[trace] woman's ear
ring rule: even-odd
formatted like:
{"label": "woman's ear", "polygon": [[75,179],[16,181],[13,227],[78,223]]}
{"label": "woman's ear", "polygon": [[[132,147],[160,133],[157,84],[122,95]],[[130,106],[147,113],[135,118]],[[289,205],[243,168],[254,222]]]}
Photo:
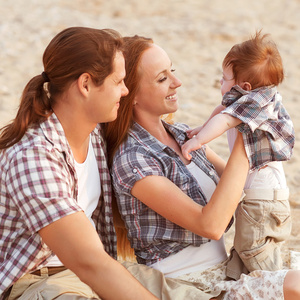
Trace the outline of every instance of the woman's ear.
{"label": "woman's ear", "polygon": [[248,91],[252,90],[252,87],[250,83],[248,82],[243,82],[242,86],[241,86],[244,90]]}
{"label": "woman's ear", "polygon": [[91,85],[91,78],[90,74],[86,73],[82,73],[77,80],[77,85],[79,90],[82,95],[86,97],[87,96],[89,91],[90,91]]}

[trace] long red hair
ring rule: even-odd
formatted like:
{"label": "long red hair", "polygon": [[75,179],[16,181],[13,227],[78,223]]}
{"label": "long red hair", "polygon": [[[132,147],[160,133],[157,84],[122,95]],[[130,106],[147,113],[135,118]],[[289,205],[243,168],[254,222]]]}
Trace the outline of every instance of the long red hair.
{"label": "long red hair", "polygon": [[123,52],[125,60],[126,76],[124,81],[129,91],[128,95],[121,98],[117,118],[112,122],[106,123],[104,130],[107,143],[109,165],[111,165],[114,154],[123,141],[127,138],[129,129],[131,128],[133,121],[133,113],[134,99],[139,86],[139,75],[138,68],[142,54],[153,44],[153,40],[151,38],[147,38],[136,35],[131,37],[124,37],[124,48]]}
{"label": "long red hair", "polygon": [[[133,122],[133,113],[134,99],[139,86],[139,75],[138,68],[142,54],[154,43],[152,39],[135,35],[132,37],[124,37],[124,48],[123,52],[125,60],[126,77],[124,81],[129,91],[128,95],[121,98],[117,118],[115,121],[105,124],[104,129],[104,133],[107,144],[108,158],[109,165],[111,166],[114,154],[123,141],[125,141]],[[114,221],[117,237],[117,244],[118,258],[125,260],[135,260],[134,252],[130,245],[129,241],[127,238],[127,231],[121,217],[114,199],[113,211],[114,215]]]}

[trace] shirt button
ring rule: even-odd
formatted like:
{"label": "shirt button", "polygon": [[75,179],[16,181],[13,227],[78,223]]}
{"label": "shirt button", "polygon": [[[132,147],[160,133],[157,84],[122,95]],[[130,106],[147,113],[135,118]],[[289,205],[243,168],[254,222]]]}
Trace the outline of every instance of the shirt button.
{"label": "shirt button", "polygon": [[209,171],[209,175],[213,176],[212,175],[215,173],[213,171]]}
{"label": "shirt button", "polygon": [[132,171],[133,173],[137,173],[137,169],[133,169]]}

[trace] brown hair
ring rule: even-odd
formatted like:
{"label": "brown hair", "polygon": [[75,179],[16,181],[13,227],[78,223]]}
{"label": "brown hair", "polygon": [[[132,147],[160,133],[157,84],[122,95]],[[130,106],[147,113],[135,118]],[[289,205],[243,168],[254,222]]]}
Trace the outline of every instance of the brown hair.
{"label": "brown hair", "polygon": [[153,43],[152,38],[147,38],[136,35],[132,37],[124,37],[124,50],[123,52],[125,60],[126,77],[124,81],[129,91],[128,95],[121,98],[117,118],[115,121],[105,124],[105,137],[107,142],[108,154],[108,162],[111,167],[113,157],[120,144],[127,138],[128,132],[133,122],[133,111],[134,99],[139,86],[139,75],[138,68],[141,57],[145,50],[149,49]]}
{"label": "brown hair", "polygon": [[262,35],[260,30],[255,35],[248,40],[242,43],[234,45],[224,58],[223,63],[223,67],[232,67],[233,75],[236,82],[239,83],[243,81],[248,81],[251,85],[253,89],[264,86],[274,85],[276,86],[282,82],[284,78],[282,60],[276,45],[272,40],[268,39],[269,34]]}
{"label": "brown hair", "polygon": [[[70,27],[57,34],[51,41],[45,50],[43,57],[44,73],[32,78],[25,87],[22,94],[19,108],[16,117],[11,123],[0,129],[0,149],[5,149],[15,144],[22,138],[29,126],[43,121],[52,114],[52,108],[58,96],[63,94],[68,88],[72,82],[79,78],[81,74],[86,72],[90,74],[94,83],[99,86],[103,83],[105,78],[113,72],[113,61],[117,51],[122,51],[122,39],[118,32],[110,29],[96,29],[84,27]],[[47,85],[48,93],[44,90],[45,80]]]}

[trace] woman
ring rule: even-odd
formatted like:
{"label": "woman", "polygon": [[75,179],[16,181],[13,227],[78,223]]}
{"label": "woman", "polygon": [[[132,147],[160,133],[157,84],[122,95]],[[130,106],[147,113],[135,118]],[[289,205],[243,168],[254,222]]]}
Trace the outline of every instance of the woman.
{"label": "woman", "polygon": [[116,238],[112,221],[110,176],[107,168],[104,144],[99,123],[112,121],[116,118],[121,96],[125,96],[128,92],[123,80],[125,76],[125,64],[122,52],[122,40],[118,33],[112,30],[101,30],[78,27],[72,27],[64,30],[54,37],[43,54],[44,72],[31,79],[24,89],[19,109],[16,118],[8,125],[1,129],[0,142],[1,185],[0,192],[0,299],[101,299],[157,299],[138,283],[123,266],[116,261]]}
{"label": "woman", "polygon": [[243,299],[248,296],[257,299],[298,299],[300,291],[296,284],[300,277],[299,271],[282,271],[274,272],[256,271],[248,275],[243,275],[239,281],[225,281],[226,253],[222,236],[229,224],[239,201],[249,166],[245,153],[241,136],[238,137],[229,160],[224,170],[224,162],[211,150],[206,146],[192,153],[192,164],[183,157],[180,148],[187,138],[186,133],[187,127],[182,124],[167,125],[160,117],[165,114],[174,113],[178,107],[176,89],[182,84],[173,73],[171,61],[163,49],[154,44],[151,40],[136,36],[125,38],[126,85],[131,93],[121,99],[118,118],[106,127],[106,136],[112,157],[110,161],[112,168],[113,183],[119,209],[128,231],[128,236],[139,263],[145,264],[164,273],[167,277],[196,282],[204,292],[201,296],[195,291],[189,299],[196,299],[200,297],[207,299],[222,293],[225,299]]}

